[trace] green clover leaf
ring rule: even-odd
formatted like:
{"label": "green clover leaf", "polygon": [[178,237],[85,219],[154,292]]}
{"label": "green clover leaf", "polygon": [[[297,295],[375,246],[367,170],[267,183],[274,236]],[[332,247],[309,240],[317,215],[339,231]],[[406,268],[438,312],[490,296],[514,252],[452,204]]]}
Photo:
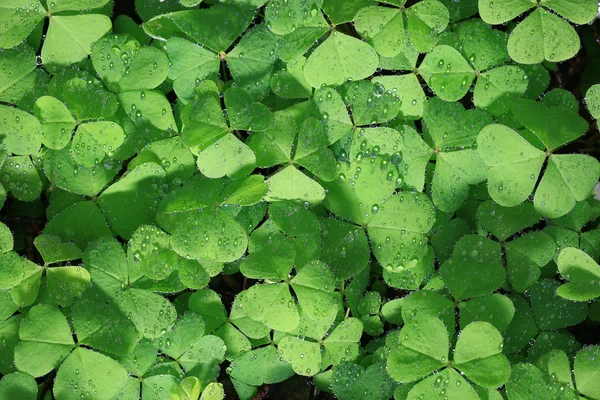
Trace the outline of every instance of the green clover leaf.
{"label": "green clover leaf", "polygon": [[318,88],[324,86],[339,85],[351,79],[356,80],[364,79],[372,74],[376,70],[378,63],[378,59],[377,54],[371,46],[357,39],[342,33],[337,32],[333,32],[308,58],[304,67],[304,74],[306,79],[313,87]]}
{"label": "green clover leaf", "polygon": [[559,287],[557,290],[558,295],[569,300],[580,301],[588,301],[600,296],[600,289],[596,280],[600,277],[600,268],[596,262],[588,255],[579,249],[569,247],[562,250],[559,255],[557,264],[561,275],[570,282]]}

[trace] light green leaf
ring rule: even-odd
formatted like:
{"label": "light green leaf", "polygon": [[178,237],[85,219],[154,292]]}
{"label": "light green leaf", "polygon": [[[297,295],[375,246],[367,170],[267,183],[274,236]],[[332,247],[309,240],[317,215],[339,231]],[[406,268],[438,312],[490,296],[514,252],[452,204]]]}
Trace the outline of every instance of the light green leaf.
{"label": "light green leaf", "polygon": [[362,36],[370,41],[377,52],[384,57],[393,57],[403,51],[407,45],[408,40],[408,36],[405,31],[404,14],[400,9],[376,6],[362,8],[354,17],[356,30]]}
{"label": "light green leaf", "polygon": [[473,98],[474,103],[477,107],[485,109],[493,115],[503,114],[507,112],[515,98],[523,95],[528,86],[528,79],[522,68],[515,66],[502,66],[487,71],[479,75],[477,79],[474,91]]}
{"label": "light green leaf", "polygon": [[118,104],[116,96],[105,89],[100,80],[85,71],[76,69],[64,69],[53,76],[48,85],[48,95],[52,96],[64,103],[76,119],[81,122],[91,119],[106,119],[114,115],[118,108]]}
{"label": "light green leaf", "polygon": [[387,370],[392,378],[401,383],[408,383],[416,381],[447,365],[448,360],[449,342],[446,326],[439,319],[429,316],[418,316],[411,323],[404,326],[399,335],[399,343],[392,348],[387,361]]}
{"label": "light green leaf", "polygon": [[250,251],[240,264],[240,271],[246,277],[254,279],[266,279],[279,281],[287,279],[293,267],[296,252],[292,243],[286,236],[281,233],[275,233],[270,235],[270,239],[259,248],[255,250]]}
{"label": "light green leaf", "polygon": [[578,0],[542,0],[541,4],[551,9],[568,20],[576,24],[581,25],[592,22],[596,16],[598,12],[596,5],[592,1]]}
{"label": "light green leaf", "polygon": [[[219,209],[207,209],[190,213],[188,217],[177,226],[172,233],[171,244],[176,252],[183,257],[228,262],[235,261],[243,255],[247,246],[247,235],[241,226],[231,217]],[[212,229],[216,226],[220,226],[220,230]]]}
{"label": "light green leaf", "polygon": [[585,103],[588,110],[592,116],[596,119],[600,119],[600,84],[595,84],[590,87],[586,92]]}
{"label": "light green leaf", "polygon": [[56,267],[48,269],[46,273],[47,285],[46,287],[49,299],[48,303],[58,305],[62,307],[67,307],[71,305],[74,299],[82,294],[90,286],[90,274],[85,268],[72,266],[66,266],[62,267]]}
{"label": "light green leaf", "polygon": [[557,381],[565,383],[570,389],[574,389],[573,381],[569,357],[563,350],[552,350],[538,358],[535,365],[542,370],[546,375],[555,376]]}
{"label": "light green leaf", "polygon": [[257,166],[264,168],[291,161],[292,149],[296,137],[297,129],[297,125],[292,114],[285,111],[275,113],[272,125],[263,132],[258,132],[250,136],[247,141],[248,146],[253,150],[256,155],[257,161]]}
{"label": "light green leaf", "polygon": [[486,238],[475,235],[466,235],[457,241],[453,251],[453,257],[444,263],[440,270],[442,278],[448,289],[457,300],[486,295],[491,293],[502,285],[505,279],[505,273],[502,262],[500,245]]}
{"label": "light green leaf", "polygon": [[180,318],[169,332],[164,336],[160,338],[159,343],[162,352],[174,358],[178,357],[188,349],[192,347],[197,340],[204,335],[205,327],[204,322],[201,316],[195,313],[187,313]]}
{"label": "light green leaf", "polygon": [[315,90],[313,97],[313,101],[318,109],[322,117],[321,121],[325,128],[328,139],[328,143],[331,144],[337,141],[345,135],[349,133],[353,127],[353,123],[350,118],[347,108],[341,96],[335,89],[328,87],[323,87]]}
{"label": "light green leaf", "polygon": [[333,32],[309,57],[305,65],[304,70],[305,76],[307,80],[313,87],[317,88],[327,85],[339,85],[349,80],[359,80],[367,77],[374,73],[378,65],[378,59],[377,54],[371,46],[353,37],[337,32]]}
{"label": "light green leaf", "polygon": [[511,284],[516,291],[523,292],[533,284],[537,282],[541,273],[540,269],[550,262],[556,253],[556,243],[551,236],[544,232],[531,232],[505,244],[506,265]]}
{"label": "light green leaf", "polygon": [[195,170],[195,161],[193,155],[183,144],[179,136],[175,136],[167,139],[159,140],[153,142],[144,147],[134,159],[130,160],[127,166],[130,171],[138,166],[147,162],[153,162],[162,166],[165,170],[167,183],[172,187],[177,186],[191,178]]}
{"label": "light green leaf", "polygon": [[600,386],[597,378],[600,370],[599,360],[600,352],[600,346],[588,346],[578,352],[574,362],[574,375],[575,377],[577,390],[584,395],[596,399],[600,398]]}
{"label": "light green leaf", "polygon": [[320,11],[314,18],[305,21],[302,26],[297,27],[294,31],[284,35],[278,45],[279,58],[286,63],[292,62],[305,54],[328,30],[328,24],[323,15]]}
{"label": "light green leaf", "polygon": [[592,191],[600,176],[600,163],[596,159],[584,154],[574,154],[556,155],[552,154],[549,158],[545,173],[535,193],[534,204],[537,211],[545,217],[556,218],[565,215],[575,207],[577,201],[582,201],[591,196]]}
{"label": "light green leaf", "polygon": [[321,359],[321,352],[319,343],[314,342],[307,340],[302,340],[296,337],[288,336],[281,340],[278,345],[278,352],[283,359],[291,364],[293,369],[297,374],[305,376],[312,376],[320,371]]}
{"label": "light green leaf", "polygon": [[546,157],[545,153],[537,149],[530,144],[516,132],[504,125],[487,125],[480,133],[477,139],[479,154],[486,165],[490,168],[488,172],[488,191],[493,200],[504,207],[514,207],[526,200],[532,192],[543,163]]}
{"label": "light green leaf", "polygon": [[483,321],[489,323],[502,333],[510,324],[515,314],[515,308],[511,300],[507,297],[496,293],[488,296],[477,297],[465,302],[459,303],[460,317],[460,325],[462,329],[473,321]]}
{"label": "light green leaf", "polygon": [[240,302],[240,306],[247,315],[252,319],[256,321],[260,321],[270,328],[285,332],[290,332],[294,330],[300,321],[296,304],[292,298],[290,293],[289,286],[283,282],[279,284],[270,284],[254,285],[243,293]]}
{"label": "light green leaf", "polygon": [[70,145],[68,147],[59,151],[48,151],[44,159],[44,171],[47,177],[58,187],[71,192],[92,197],[97,195],[106,185],[117,174],[120,169],[120,164],[112,160],[108,159],[102,164],[95,165],[91,168],[81,166],[73,160],[70,150]]}
{"label": "light green leaf", "polygon": [[398,167],[405,184],[410,188],[414,188],[419,191],[423,190],[425,183],[425,171],[430,160],[434,152],[424,141],[420,134],[412,127],[405,125],[403,128],[404,147],[402,150],[402,155]]}
{"label": "light green leaf", "polygon": [[559,296],[556,292],[560,282],[550,279],[542,279],[530,288],[530,297],[531,307],[537,324],[540,329],[545,330],[559,329],[578,324],[586,318],[588,311],[586,303],[570,301]]}
{"label": "light green leaf", "polygon": [[507,381],[510,376],[510,365],[506,357],[502,354],[503,346],[502,336],[495,327],[486,322],[472,322],[461,331],[458,337],[454,354],[454,364],[456,368],[465,373],[471,380],[477,384],[487,388],[496,388],[502,386]]}
{"label": "light green leaf", "polygon": [[209,284],[212,273],[212,270],[208,270],[211,272],[210,276],[207,270],[211,267],[216,267],[217,274],[220,273],[223,267],[222,263],[207,261],[200,262],[196,260],[180,258],[179,263],[177,268],[179,280],[187,287],[193,289],[200,289],[204,288]]}
{"label": "light green leaf", "polygon": [[512,110],[513,114],[521,123],[535,134],[544,144],[548,150],[554,150],[582,136],[588,130],[588,125],[586,121],[575,112],[569,110],[559,106],[549,105],[527,99],[519,99],[513,103]]}
{"label": "light green leaf", "polygon": [[487,174],[487,167],[481,159],[477,151],[472,149],[467,149],[462,151],[446,152],[439,152],[437,155],[435,173],[432,180],[432,198],[435,204],[441,211],[448,212],[454,212],[461,206],[469,193],[470,185],[474,185],[486,180]]}
{"label": "light green leaf", "polygon": [[391,89],[386,89],[381,85],[377,85],[365,80],[356,82],[352,82],[348,84],[346,94],[354,122],[356,126],[372,125],[378,123],[384,123],[389,121],[396,117],[400,109],[401,101]]}
{"label": "light green leaf", "polygon": [[563,382],[553,379],[546,375],[532,364],[519,363],[513,366],[511,377],[506,384],[506,390],[509,400],[539,400],[551,398],[561,400],[574,400],[578,398]]}
{"label": "light green leaf", "polygon": [[159,280],[164,279],[171,274],[176,267],[179,261],[178,255],[171,249],[170,240],[170,236],[163,231],[151,225],[141,225],[136,229],[128,243],[128,253],[133,253],[133,260],[129,260],[130,263],[134,263],[144,275],[150,278]]}
{"label": "light green leaf", "polygon": [[536,223],[540,221],[541,217],[534,208],[533,203],[529,202],[525,202],[515,207],[503,207],[499,205],[492,200],[487,200],[480,205],[477,211],[477,218],[482,229],[486,230],[495,236],[499,241],[504,241],[521,230],[532,226]]}
{"label": "light green leaf", "polygon": [[35,52],[25,41],[23,43],[10,49],[5,48],[4,52],[0,54],[0,100],[9,103],[15,104],[20,107],[30,111],[37,98],[44,94],[49,78],[48,74],[44,70],[37,67],[37,62]]}
{"label": "light green leaf", "polygon": [[253,102],[252,96],[246,90],[232,87],[225,91],[224,95],[224,99],[231,129],[238,130],[243,130],[255,132],[258,131],[263,131],[269,127],[272,121],[272,115],[268,107],[261,103]]}
{"label": "light green leaf", "polygon": [[301,308],[308,317],[316,319],[322,319],[330,315],[332,311],[337,309],[337,305],[332,293],[335,288],[335,282],[334,275],[326,264],[317,260],[313,260],[308,262],[297,274],[291,281],[291,285],[295,293]]}
{"label": "light green leaf", "polygon": [[51,96],[42,96],[35,101],[34,112],[36,116],[41,122],[41,129],[43,133],[42,143],[48,148],[57,150],[66,146],[71,139],[72,133],[75,127],[76,122],[68,109],[62,102]]}
{"label": "light green leaf", "polygon": [[320,12],[320,7],[324,0],[312,0],[300,2],[289,3],[284,0],[274,0],[269,2],[265,10],[265,19],[269,29],[278,35],[284,35],[293,31],[299,26],[301,26],[305,20],[313,18]]}
{"label": "light green leaf", "polygon": [[219,295],[214,291],[210,289],[205,289],[194,292],[189,298],[188,302],[190,310],[197,313],[202,316],[205,328],[205,332],[211,333],[225,323],[227,319],[227,313],[222,303]]}
{"label": "light green leaf", "polygon": [[0,253],[8,252],[13,249],[14,242],[12,233],[10,229],[5,224],[0,222]]}
{"label": "light green leaf", "polygon": [[262,175],[254,174],[245,178],[229,181],[227,185],[225,186],[221,195],[222,203],[243,206],[250,206],[260,202],[268,190],[268,184],[264,181],[264,177]]}
{"label": "light green leaf", "polygon": [[177,358],[182,367],[192,375],[197,376],[203,382],[214,382],[219,374],[219,364],[224,361],[226,347],[222,339],[216,336],[208,335],[210,336],[204,336],[195,342],[194,345]]}
{"label": "light green leaf", "polygon": [[[57,373],[53,391],[55,397],[68,400],[72,400],[80,398],[80,392],[93,394],[98,400],[108,400],[113,398],[117,394],[128,378],[127,372],[119,363],[108,357],[93,351],[83,348],[76,348],[69,356],[61,366]],[[77,390],[74,390],[74,384],[77,384]]]}
{"label": "light green leaf", "polygon": [[164,183],[165,173],[163,169],[154,163],[146,163],[136,168],[128,174],[105,190],[98,199],[98,203],[109,223],[116,233],[128,240],[139,225],[154,223],[157,204],[157,200],[161,193],[162,184]]}
{"label": "light green leaf", "polygon": [[227,348],[226,350],[225,357],[227,360],[231,360],[239,355],[252,349],[252,346],[248,338],[233,325],[230,323],[226,323],[219,328],[214,334],[222,339]]}
{"label": "light green leaf", "polygon": [[327,138],[325,129],[319,121],[313,118],[307,118],[299,128],[297,143],[293,157],[295,163],[304,167],[323,181],[332,181],[335,177],[336,165],[334,155],[327,147]]}
{"label": "light green leaf", "polygon": [[115,356],[123,356],[133,351],[141,336],[137,331],[134,325],[113,306],[105,303],[83,300],[76,303],[72,308],[72,318],[75,331],[79,343]]}
{"label": "light green leaf", "polygon": [[524,20],[514,29],[510,36],[507,44],[509,54],[514,61],[524,64],[532,64],[539,63],[545,60],[552,62],[556,62],[563,61],[572,57],[579,51],[580,44],[580,40],[578,35],[572,26],[566,21],[552,13],[542,8],[537,8]]}
{"label": "light green leaf", "polygon": [[407,17],[407,32],[410,38],[410,42],[415,49],[422,53],[431,51],[437,43],[437,36],[446,29],[449,21],[449,13],[444,4],[436,0],[422,0],[407,9],[406,13]]}
{"label": "light green leaf", "polygon": [[337,219],[324,218],[319,221],[323,226],[322,237],[323,235],[323,243],[320,258],[328,264],[337,280],[347,279],[356,275],[368,265],[370,254],[369,243],[366,235],[363,229],[353,224]]}
{"label": "light green leaf", "polygon": [[233,378],[250,385],[257,386],[281,382],[285,380],[294,374],[291,365],[284,360],[280,359],[274,346],[271,345],[263,347],[257,348],[242,354],[234,360],[227,370],[228,374]]}
{"label": "light green leaf", "polygon": [[23,400],[36,400],[38,396],[38,390],[37,383],[31,375],[20,372],[17,372],[5,375],[0,381],[0,400],[22,399]]}
{"label": "light green leaf", "polygon": [[279,41],[279,37],[269,31],[264,24],[259,24],[247,32],[232,51],[227,54],[227,64],[236,82],[237,87],[247,90],[256,99],[263,99],[270,91],[270,81],[275,62],[277,61],[277,48]]}
{"label": "light green leaf", "polygon": [[88,11],[91,9],[99,8],[103,6],[109,2],[109,0],[57,0],[48,4],[48,10],[54,13],[64,11]]}
{"label": "light green leaf", "polygon": [[176,320],[177,316],[175,308],[171,302],[161,296],[146,290],[129,288],[114,297],[115,304],[118,309],[131,320],[140,334],[147,338],[153,339],[165,334],[169,330]]}
{"label": "light green leaf", "polygon": [[42,59],[46,68],[50,68],[56,70],[62,67],[82,61],[92,52],[91,45],[111,30],[111,22],[108,16],[99,14],[84,14],[82,15],[71,15],[65,16],[53,15],[48,19],[50,20],[48,29],[41,54]]}
{"label": "light green leaf", "polygon": [[[340,163],[337,169],[338,177],[332,181],[323,183],[323,187],[328,191],[324,204],[327,208],[338,216],[358,224],[363,225],[369,222],[373,215],[373,205],[379,212],[379,207],[387,200],[396,188],[395,176],[391,164],[387,163],[387,168],[373,168],[370,164],[380,160],[373,158],[362,162],[362,151],[361,156],[355,155],[350,155],[350,162]],[[377,185],[372,184],[377,181]]]}
{"label": "light green leaf", "polygon": [[600,296],[600,285],[597,283],[600,278],[600,268],[596,262],[589,255],[578,249],[570,247],[562,250],[558,257],[558,268],[562,276],[570,282],[558,288],[557,292],[560,296],[569,300],[580,301],[589,301]]}
{"label": "light green leaf", "polygon": [[267,182],[269,185],[269,191],[265,197],[267,201],[291,200],[304,201],[313,204],[321,202],[325,197],[325,192],[322,186],[308,177],[293,166],[291,165],[272,176]]}
{"label": "light green leaf", "polygon": [[8,192],[12,193],[15,198],[22,201],[33,201],[40,197],[43,185],[39,175],[38,171],[34,166],[29,156],[15,156],[8,157],[0,169],[0,176],[4,187]]}
{"label": "light green leaf", "polygon": [[[83,249],[90,241],[103,236],[113,236],[107,225],[105,220],[97,205],[91,201],[82,201],[72,205],[62,211],[49,222],[44,230],[44,233],[54,235],[59,237],[65,241],[73,241],[78,247]],[[85,229],[80,228],[85,227]]]}
{"label": "light green leaf", "polygon": [[[2,274],[0,276],[2,288],[10,289],[10,296],[13,302],[21,307],[25,307],[31,305],[36,301],[40,287],[43,270],[40,266],[24,258],[19,257],[15,252],[8,252],[0,254],[0,259],[2,262]],[[9,268],[15,270],[10,272]]]}
{"label": "light green leaf", "polygon": [[9,0],[0,5],[0,48],[7,49],[14,47],[23,41],[35,28],[38,23],[43,20],[46,12],[44,8],[38,0],[34,1],[26,0]]}
{"label": "light green leaf", "polygon": [[513,19],[534,6],[529,0],[505,0],[501,1],[479,0],[478,6],[480,15],[483,20],[489,24],[495,24],[495,25],[507,22]]}
{"label": "light green leaf", "polygon": [[345,22],[353,21],[358,10],[373,3],[369,0],[324,0],[323,2],[322,9],[334,24],[339,25]]}
{"label": "light green leaf", "polygon": [[170,103],[162,92],[155,90],[134,90],[117,94],[122,108],[127,112],[129,119],[147,141],[154,141],[172,136],[177,133],[177,125],[173,116]]}
{"label": "light green leaf", "polygon": [[124,35],[103,37],[95,43],[91,53],[94,68],[100,77],[111,91],[116,92],[145,89],[154,89],[164,81],[169,73],[167,57],[164,52],[153,46],[141,46],[137,40]]}
{"label": "light green leaf", "polygon": [[170,79],[174,81],[173,86],[179,98],[189,100],[193,99],[194,89],[197,85],[196,83],[213,76],[216,76],[219,70],[219,59],[217,55],[187,40],[177,37],[173,37],[166,42],[167,54],[172,64],[168,72]]}
{"label": "light green leaf", "polygon": [[442,321],[446,327],[449,334],[453,334],[455,327],[455,312],[453,302],[440,294],[431,291],[424,290],[420,291],[415,291],[405,298],[401,311],[403,320],[407,323],[411,323],[416,318],[420,316],[427,316],[436,317]]}
{"label": "light green leaf", "polygon": [[124,134],[122,128],[113,122],[105,121],[101,122],[86,123],[78,126],[73,139],[72,150],[73,159],[80,164],[89,167],[99,164],[104,159],[105,155],[111,155],[114,149],[121,145],[124,138]]}
{"label": "light green leaf", "polygon": [[256,162],[256,158],[253,151],[244,143],[238,139],[232,134],[227,134],[221,138],[198,154],[197,164],[200,171],[206,176],[210,178],[219,178],[226,175],[232,177],[242,177],[248,174],[254,169]]}
{"label": "light green leaf", "polygon": [[222,5],[218,4],[209,8],[188,10],[158,15],[142,25],[144,29],[153,38],[165,40],[175,37],[181,37],[196,43],[200,43],[216,53],[227,51],[231,45],[249,26],[254,16],[253,10],[245,9],[230,5]]}
{"label": "light green leaf", "polygon": [[423,115],[424,106],[426,98],[418,78],[415,74],[403,74],[405,75],[385,76],[378,76],[372,79],[372,83],[378,83],[384,86],[387,90],[391,90],[400,99],[400,110],[398,116],[407,119],[413,120],[420,119]]}
{"label": "light green leaf", "polygon": [[427,378],[416,384],[410,391],[406,400],[417,400],[421,398],[448,398],[448,400],[475,400],[480,398],[469,383],[456,371],[452,368],[448,368]]}
{"label": "light green leaf", "polygon": [[[489,70],[488,69],[508,62],[510,58],[506,49],[506,44],[509,36],[504,32],[494,29],[489,25],[481,20],[474,18],[458,24],[457,37],[458,47],[463,55],[476,70],[481,71]],[[499,3],[499,7],[511,1]]]}
{"label": "light green leaf", "polygon": [[324,350],[324,356],[325,365],[333,364],[337,365],[344,361],[354,361],[359,353],[359,344],[363,331],[363,325],[359,319],[350,317],[343,320],[331,333],[323,342]]}
{"label": "light green leaf", "polygon": [[395,386],[394,382],[389,376],[385,370],[385,365],[381,363],[371,365],[364,369],[360,365],[349,362],[345,362],[334,368],[331,378],[332,391],[339,399],[352,400],[361,400],[368,396],[369,399],[378,400],[382,400],[389,399],[392,395]]}
{"label": "light green leaf", "polygon": [[15,349],[15,364],[18,369],[35,377],[43,376],[58,366],[71,350],[75,346],[70,328],[65,317],[58,309],[48,305],[39,304],[31,308],[23,320],[19,329],[19,337],[21,341]]}
{"label": "light green leaf", "polygon": [[200,400],[220,400],[225,399],[225,392],[222,383],[210,382],[204,389],[201,396],[200,395]]}
{"label": "light green leaf", "polygon": [[[0,323],[0,338],[3,344],[3,351],[0,355],[0,371],[4,374],[8,374],[17,371],[14,362],[14,349],[20,341],[18,335],[20,324],[23,318],[23,314],[17,314]],[[10,301],[10,298],[6,299]]]}
{"label": "light green leaf", "polygon": [[296,99],[309,98],[312,93],[312,87],[306,80],[304,76],[303,69],[306,61],[305,57],[302,56],[297,59],[290,62],[283,68],[277,71],[270,80],[271,91],[278,96],[287,99]]}
{"label": "light green leaf", "polygon": [[426,130],[425,137],[430,136],[433,141],[434,146],[441,151],[454,151],[461,150],[465,147],[472,147],[476,142],[477,136],[483,128],[493,122],[487,113],[481,110],[465,110],[461,104],[456,102],[446,102],[441,100],[437,97],[431,97],[425,105],[423,121],[425,124]]}
{"label": "light green leaf", "polygon": [[434,207],[430,200],[424,195],[420,193],[407,193],[401,192],[388,199],[384,206],[374,214],[368,224],[367,230],[375,256],[382,266],[401,271],[409,261],[415,259],[419,259],[428,251],[426,235],[432,227],[435,221]]}
{"label": "light green leaf", "polygon": [[111,298],[125,287],[129,279],[129,273],[127,265],[127,260],[121,244],[115,239],[111,237],[102,237],[91,242],[85,249],[82,259],[83,263],[90,272],[94,286],[91,290],[100,292],[100,296],[107,298]]}
{"label": "light green leaf", "polygon": [[0,105],[0,118],[3,122],[0,128],[0,143],[3,149],[10,153],[17,155],[25,155],[34,154],[38,152],[41,146],[42,140],[42,127],[36,118],[30,114],[22,110],[4,105]]}
{"label": "light green leaf", "polygon": [[437,94],[440,99],[447,101],[456,101],[461,99],[468,91],[475,76],[474,70],[457,50],[447,45],[439,45],[426,55],[422,63],[419,67],[419,72],[433,91]]}

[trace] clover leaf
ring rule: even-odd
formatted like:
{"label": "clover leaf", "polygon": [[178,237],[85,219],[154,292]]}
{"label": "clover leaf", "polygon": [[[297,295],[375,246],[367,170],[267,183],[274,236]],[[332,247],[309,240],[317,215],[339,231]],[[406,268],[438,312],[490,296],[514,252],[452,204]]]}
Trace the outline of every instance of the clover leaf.
{"label": "clover leaf", "polygon": [[[548,154],[537,149],[515,131],[503,125],[489,125],[482,130],[477,139],[479,153],[484,163],[489,167],[488,176],[488,191],[493,200],[504,207],[513,207],[525,201],[533,191],[545,160],[549,153],[548,165],[535,193],[534,202],[537,211],[544,216],[559,217],[570,211],[578,201],[586,199],[590,194],[597,176],[600,175],[600,165],[596,160],[584,155],[562,155],[550,154],[552,150],[581,135],[583,126],[574,115],[576,125],[571,132],[564,130],[568,136],[554,130],[554,125],[532,125],[535,134],[540,138],[548,149]],[[541,115],[549,116],[553,111],[528,100],[521,100],[523,105],[533,112],[540,111]],[[572,177],[584,171],[590,171],[584,181],[570,184]],[[503,149],[502,157],[495,151],[498,147]],[[528,122],[527,117],[523,115],[524,123]]]}
{"label": "clover leaf", "polygon": [[563,277],[570,282],[560,286],[557,290],[558,295],[569,300],[582,301],[588,301],[600,296],[600,289],[596,280],[600,277],[600,267],[591,257],[580,250],[575,248],[570,247],[562,250],[559,255],[557,264],[560,272]]}
{"label": "clover leaf", "polygon": [[[416,384],[412,391],[416,394],[429,392],[437,393],[446,373],[453,378],[452,390],[462,390],[460,386],[470,386],[465,379],[456,372],[455,368],[462,372],[474,382],[485,387],[492,388],[498,387],[504,384],[510,376],[510,365],[502,352],[502,336],[494,327],[485,322],[474,322],[466,326],[459,334],[455,348],[452,366],[440,372],[436,371],[449,365],[448,356],[449,341],[447,331],[443,323],[438,318],[427,316],[420,316],[407,325],[400,331],[398,342],[392,349],[387,362],[387,369],[390,376],[400,383],[408,383],[418,381],[428,376],[435,371],[434,375]],[[479,374],[474,365],[489,365],[493,374]],[[421,340],[421,336],[426,337],[427,341]]]}
{"label": "clover leaf", "polygon": [[47,305],[40,304],[31,308],[24,319],[19,329],[20,342],[15,349],[15,361],[17,368],[36,377],[44,375],[59,365],[75,346],[70,328],[65,317],[57,308]]}
{"label": "clover leaf", "polygon": [[[515,61],[526,64],[533,64],[546,60],[558,62],[570,58],[578,51],[579,43],[579,38],[570,24],[550,11],[557,13],[575,24],[585,24],[593,19],[597,11],[593,4],[584,1],[574,7],[568,2],[560,0],[552,1],[544,1],[513,30],[508,43],[508,52]],[[498,2],[483,0],[479,0],[480,15],[485,22],[493,24],[504,23],[532,8],[532,4],[526,1],[506,2]]]}
{"label": "clover leaf", "polygon": [[356,80],[364,79],[370,75],[376,70],[378,63],[377,53],[370,45],[350,36],[336,31],[331,34],[324,42],[320,44],[308,58],[304,67],[304,75],[307,80],[313,87],[318,88],[324,86],[339,85],[351,79]]}
{"label": "clover leaf", "polygon": [[292,367],[297,374],[308,376],[314,375],[324,367],[332,364],[336,365],[345,360],[351,360],[356,357],[358,350],[358,342],[362,334],[362,323],[358,320],[354,318],[350,318],[343,321],[335,327],[329,336],[322,341],[323,350],[323,356],[321,356],[320,343],[310,341],[306,339],[302,339],[292,336],[288,336],[281,340],[278,345],[278,352],[285,361],[291,363]]}

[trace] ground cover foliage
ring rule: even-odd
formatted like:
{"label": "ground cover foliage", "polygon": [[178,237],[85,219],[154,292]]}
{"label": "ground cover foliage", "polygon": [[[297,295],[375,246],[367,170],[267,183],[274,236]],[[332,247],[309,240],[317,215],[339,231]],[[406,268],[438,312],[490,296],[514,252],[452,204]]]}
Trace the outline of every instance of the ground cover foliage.
{"label": "ground cover foliage", "polygon": [[600,399],[600,228],[600,202],[594,198],[600,173],[597,120],[600,116],[600,39],[596,0],[384,0],[147,0],[113,2],[106,0],[4,0],[0,10],[0,399],[162,399],[189,400],[286,398],[499,400]]}

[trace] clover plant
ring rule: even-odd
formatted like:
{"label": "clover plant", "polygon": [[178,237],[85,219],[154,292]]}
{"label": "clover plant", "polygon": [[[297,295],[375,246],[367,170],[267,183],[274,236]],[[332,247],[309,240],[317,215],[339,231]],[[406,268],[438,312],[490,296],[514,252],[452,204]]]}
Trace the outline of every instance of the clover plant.
{"label": "clover plant", "polygon": [[600,227],[600,140],[600,43],[597,0],[135,0],[2,0],[0,8],[0,399],[156,399],[195,400],[279,398],[506,400],[600,399]]}

